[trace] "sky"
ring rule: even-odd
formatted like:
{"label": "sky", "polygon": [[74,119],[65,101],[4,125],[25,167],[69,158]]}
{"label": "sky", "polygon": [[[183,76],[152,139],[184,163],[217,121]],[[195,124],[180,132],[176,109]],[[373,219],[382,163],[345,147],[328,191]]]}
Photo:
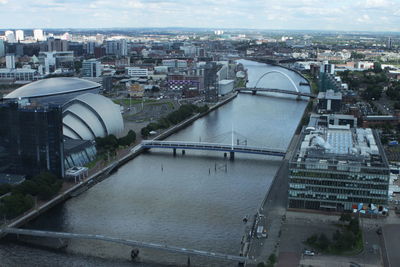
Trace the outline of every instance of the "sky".
{"label": "sky", "polygon": [[273,30],[273,29],[296,30],[332,30],[355,31],[383,31],[400,32],[400,0],[0,0],[0,28],[20,29],[29,28],[100,28],[123,27],[187,27],[216,29],[237,28]]}

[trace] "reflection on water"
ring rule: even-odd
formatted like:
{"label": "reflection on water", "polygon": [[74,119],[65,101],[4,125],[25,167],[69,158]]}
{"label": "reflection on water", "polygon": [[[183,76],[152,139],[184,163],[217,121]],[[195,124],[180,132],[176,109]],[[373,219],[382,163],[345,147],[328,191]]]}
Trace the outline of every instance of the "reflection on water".
{"label": "reflection on water", "polygon": [[[180,154],[173,158],[171,151],[158,151],[154,150],[138,157],[122,167],[112,176],[81,195],[69,201],[33,222],[33,227],[52,229],[66,232],[100,234],[148,242],[165,244],[237,255],[240,247],[241,238],[245,230],[242,218],[247,215],[253,215],[263,199],[280,164],[279,158],[253,155],[237,154],[234,161],[225,160],[222,152],[187,151],[185,156]],[[256,96],[241,94],[236,99],[169,138],[169,140],[211,141],[222,143],[232,143],[231,130],[235,131],[233,140],[253,145],[267,146],[273,148],[287,148],[307,103],[303,101],[296,101],[291,97]],[[100,242],[73,240],[68,247],[69,252],[108,258],[129,258],[131,248]],[[141,250],[141,260],[184,264],[188,261],[186,256],[148,250]],[[253,84],[262,74],[271,69],[278,69],[288,74],[298,83],[300,76],[284,69],[247,61],[242,61],[249,70],[249,85]],[[292,84],[279,74],[272,74],[265,77],[260,83],[267,87],[286,88]],[[191,257],[198,264],[220,266],[224,264]]]}

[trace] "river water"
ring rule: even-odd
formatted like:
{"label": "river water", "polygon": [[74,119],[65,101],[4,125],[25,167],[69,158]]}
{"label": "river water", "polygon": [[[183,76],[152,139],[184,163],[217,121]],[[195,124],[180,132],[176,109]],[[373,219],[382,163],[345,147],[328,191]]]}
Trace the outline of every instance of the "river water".
{"label": "river water", "polygon": [[[236,154],[234,162],[224,157],[223,152],[187,151],[183,156],[179,150],[176,157],[172,157],[172,151],[158,151],[154,150],[139,156],[122,167],[110,177],[79,196],[70,200],[37,219],[28,227],[78,233],[97,234],[195,249],[238,255],[241,239],[247,226],[242,222],[243,216],[255,214],[265,195],[280,164],[280,158],[256,155]],[[237,142],[244,144],[286,149],[301,118],[307,102],[294,100],[293,96],[255,96],[248,94],[240,94],[237,98],[172,136],[167,140],[181,140],[226,143]],[[69,242],[67,253],[78,255],[92,256],[118,262],[130,259],[130,248],[113,244],[94,241],[80,241],[74,240]],[[297,85],[303,79],[297,74],[285,69],[248,61],[240,60],[248,70],[249,80],[248,86],[254,85],[260,76],[271,70],[279,70],[290,76]],[[187,256],[150,250],[140,249],[140,262],[156,262],[174,265],[187,264]],[[257,86],[294,90],[293,85],[282,74],[272,73],[261,80]],[[210,266],[229,266],[233,263],[191,257],[191,265]],[[83,261],[82,265],[94,265],[94,263]]]}

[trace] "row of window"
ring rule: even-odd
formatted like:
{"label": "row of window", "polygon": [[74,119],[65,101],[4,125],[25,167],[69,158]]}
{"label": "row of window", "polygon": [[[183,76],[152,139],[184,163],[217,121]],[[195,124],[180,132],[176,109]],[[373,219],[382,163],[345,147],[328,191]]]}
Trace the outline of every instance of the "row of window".
{"label": "row of window", "polygon": [[356,174],[348,172],[344,172],[340,173],[336,172],[316,172],[308,171],[290,170],[291,177],[292,176],[306,177],[325,178],[337,180],[353,180],[366,181],[385,182],[389,181],[389,175],[381,174],[369,174],[364,173]]}
{"label": "row of window", "polygon": [[365,203],[386,204],[387,202],[387,198],[381,197],[374,197],[356,196],[348,195],[350,196],[340,195],[336,195],[312,193],[307,193],[290,190],[289,191],[289,199],[298,198],[306,200],[306,199],[311,200],[318,200],[331,201],[335,202],[338,201],[340,202],[345,201],[355,203]]}
{"label": "row of window", "polygon": [[376,182],[370,182],[348,181],[335,180],[331,179],[327,180],[308,178],[304,177],[298,178],[300,177],[290,177],[290,184],[311,185],[316,185],[330,187],[352,188],[373,189],[381,189],[386,190],[388,187],[388,183]]}
{"label": "row of window", "polygon": [[305,187],[302,185],[290,184],[290,188],[297,191],[318,192],[322,192],[332,194],[344,194],[348,195],[367,196],[373,196],[382,197],[387,196],[388,192],[387,190],[382,190],[372,189],[366,190],[352,189],[334,188],[330,187],[330,188],[319,186],[305,186]]}

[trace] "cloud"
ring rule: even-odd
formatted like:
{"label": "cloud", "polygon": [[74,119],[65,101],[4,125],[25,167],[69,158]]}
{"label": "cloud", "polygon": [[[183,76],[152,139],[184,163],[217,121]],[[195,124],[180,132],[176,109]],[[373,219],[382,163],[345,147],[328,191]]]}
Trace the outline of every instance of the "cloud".
{"label": "cloud", "polygon": [[366,8],[385,8],[391,6],[393,3],[391,1],[385,0],[366,0],[358,2],[358,6]]}
{"label": "cloud", "polygon": [[[17,28],[48,27],[58,28],[63,27],[152,27],[163,26],[223,28],[285,29],[322,29],[351,30],[366,30],[375,29],[383,31],[400,27],[400,1],[388,0],[337,0],[333,1],[323,0],[204,0],[80,0],[0,0],[0,4],[7,4],[7,10],[0,8],[1,27]],[[381,18],[382,23],[377,24],[373,18]],[[29,21],[25,19],[29,16]]]}

